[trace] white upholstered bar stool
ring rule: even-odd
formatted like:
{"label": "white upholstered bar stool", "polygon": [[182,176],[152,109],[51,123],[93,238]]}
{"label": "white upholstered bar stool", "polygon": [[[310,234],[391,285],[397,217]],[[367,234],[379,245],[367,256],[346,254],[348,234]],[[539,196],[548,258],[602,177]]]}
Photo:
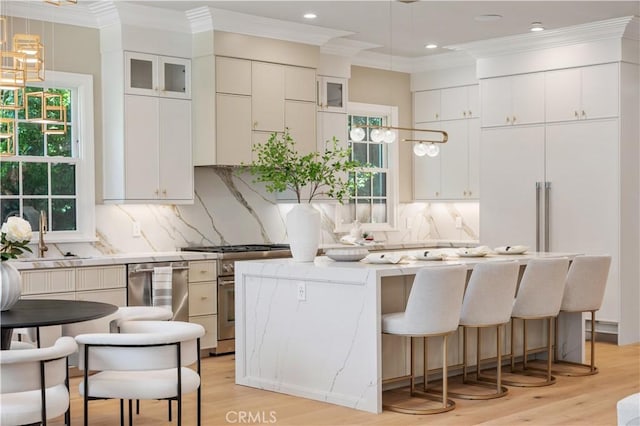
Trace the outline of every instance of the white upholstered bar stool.
{"label": "white upholstered bar stool", "polygon": [[[551,366],[553,357],[552,340],[552,322],[559,312],[564,291],[569,262],[568,258],[541,258],[528,261],[518,289],[512,312],[511,335],[511,372],[531,376],[543,377],[543,381],[520,381],[513,379],[503,379],[503,384],[526,387],[545,386],[555,383],[556,379],[551,374]],[[527,321],[532,319],[547,320],[547,344],[544,348],[547,352],[547,364],[544,375],[527,368],[527,356],[531,353],[540,352],[540,348],[529,350],[527,346]],[[523,335],[522,368],[517,371],[515,367],[515,360],[514,327],[516,319],[522,319]]]}
{"label": "white upholstered bar stool", "polygon": [[[566,280],[566,284],[561,305],[560,312],[591,312],[591,339],[590,364],[558,360],[558,320],[555,321],[555,362],[552,373],[567,376],[584,376],[597,374],[598,370],[595,364],[595,312],[601,308],[611,261],[611,256],[576,256],[570,265]],[[561,370],[559,364],[565,364],[567,368]]]}
{"label": "white upholstered bar stool", "polygon": [[[518,279],[519,265],[518,261],[500,261],[479,264],[474,267],[465,292],[462,308],[460,322],[463,332],[463,383],[475,387],[486,387],[495,388],[495,391],[482,393],[459,391],[450,391],[449,395],[455,398],[470,399],[493,399],[507,395],[508,389],[502,385],[501,373],[502,353],[502,337],[504,325],[510,321]],[[496,373],[496,383],[492,384],[481,381],[481,343],[482,339],[481,329],[491,327],[496,329],[496,361],[498,367]],[[467,372],[467,328],[475,328],[477,332],[476,357],[476,380],[469,380]]]}
{"label": "white upholstered bar stool", "polygon": [[[405,311],[401,312],[386,314],[382,316],[382,333],[410,337],[410,376],[392,379],[387,382],[405,379],[410,379],[409,396],[407,403],[413,398],[433,400],[440,402],[435,408],[408,406],[400,403],[386,404],[383,398],[383,409],[410,414],[433,414],[449,411],[455,408],[455,402],[447,398],[447,337],[457,329],[459,322],[466,277],[466,266],[456,265],[420,269],[416,275],[408,299]],[[422,337],[425,341],[426,348],[426,337],[443,336],[442,352],[443,360],[442,372],[443,376],[442,398],[427,394],[426,389],[427,352],[424,353],[425,377],[425,391],[416,391],[415,386],[414,337]]]}

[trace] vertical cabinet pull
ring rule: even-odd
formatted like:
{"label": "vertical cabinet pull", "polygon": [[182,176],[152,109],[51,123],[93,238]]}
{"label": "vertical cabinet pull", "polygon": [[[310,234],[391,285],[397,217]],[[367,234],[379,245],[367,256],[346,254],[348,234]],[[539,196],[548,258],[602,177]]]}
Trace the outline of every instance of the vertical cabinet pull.
{"label": "vertical cabinet pull", "polygon": [[536,251],[540,251],[540,233],[541,227],[540,206],[540,202],[541,182],[535,182],[536,214]]}

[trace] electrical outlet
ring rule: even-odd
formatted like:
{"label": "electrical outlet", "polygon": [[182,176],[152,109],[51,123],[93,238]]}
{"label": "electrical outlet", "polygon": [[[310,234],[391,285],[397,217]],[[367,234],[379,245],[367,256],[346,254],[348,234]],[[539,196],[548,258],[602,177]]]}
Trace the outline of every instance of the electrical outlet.
{"label": "electrical outlet", "polygon": [[305,283],[298,283],[297,286],[297,300],[302,301],[306,301],[306,287]]}
{"label": "electrical outlet", "polygon": [[132,236],[137,238],[140,237],[141,237],[141,229],[140,224],[136,221],[135,220],[132,224]]}
{"label": "electrical outlet", "polygon": [[462,229],[463,225],[462,218],[461,216],[457,216],[455,220],[455,228],[458,229]]}

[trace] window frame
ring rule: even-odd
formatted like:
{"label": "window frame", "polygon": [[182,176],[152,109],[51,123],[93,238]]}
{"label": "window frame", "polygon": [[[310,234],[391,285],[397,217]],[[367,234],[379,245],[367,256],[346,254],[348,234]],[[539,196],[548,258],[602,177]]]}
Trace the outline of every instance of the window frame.
{"label": "window frame", "polygon": [[[45,82],[28,82],[29,87],[61,88],[71,90],[73,103],[71,108],[70,129],[75,140],[72,140],[72,152],[78,153],[75,158],[76,200],[76,231],[46,231],[46,241],[50,243],[85,242],[97,241],[95,233],[95,170],[94,147],[94,114],[93,79],[92,75],[47,70]],[[10,161],[19,162],[27,156],[21,156],[17,155],[3,157],[3,161]],[[37,229],[33,229],[32,243],[40,237]],[[47,160],[43,162],[51,162]]]}
{"label": "window frame", "polygon": [[[398,145],[401,141],[397,139],[394,143],[387,144],[387,180],[386,184],[387,202],[386,206],[387,214],[387,221],[378,223],[361,223],[361,230],[371,232],[380,232],[393,231],[397,230],[399,185],[398,184],[399,152]],[[398,126],[398,107],[385,105],[354,102],[347,102],[347,116],[352,115],[377,116],[386,117],[387,123],[391,126]],[[354,223],[344,223],[342,219],[342,209],[346,207],[346,202],[345,205],[337,205],[335,212],[335,227],[334,232],[348,232],[352,227]],[[347,143],[351,142],[349,135]]]}

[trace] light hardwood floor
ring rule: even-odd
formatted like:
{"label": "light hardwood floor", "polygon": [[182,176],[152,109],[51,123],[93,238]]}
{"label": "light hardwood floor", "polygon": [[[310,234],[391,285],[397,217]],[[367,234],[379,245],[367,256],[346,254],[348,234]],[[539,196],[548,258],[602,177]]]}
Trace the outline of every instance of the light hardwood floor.
{"label": "light hardwood floor", "polygon": [[[456,400],[457,408],[449,413],[426,416],[416,416],[387,412],[375,415],[325,403],[234,385],[234,355],[203,359],[203,387],[202,400],[204,425],[256,424],[297,425],[409,425],[425,424],[474,425],[480,424],[507,425],[527,424],[532,425],[616,425],[616,401],[628,395],[640,391],[640,344],[621,347],[607,343],[596,343],[596,360],[601,372],[594,376],[578,378],[560,377],[555,385],[539,388],[511,388],[508,397],[487,401],[474,401]],[[117,401],[92,401],[89,406],[90,426],[115,425],[119,422],[119,405]],[[176,424],[167,422],[167,402],[141,401],[141,415],[134,417],[134,425],[155,425]],[[71,380],[72,398],[72,424],[82,425],[82,402],[77,392],[79,378]],[[195,425],[195,395],[188,395],[184,403],[184,425]],[[64,424],[59,418],[50,424],[58,425]],[[245,422],[239,421],[243,414]]]}

